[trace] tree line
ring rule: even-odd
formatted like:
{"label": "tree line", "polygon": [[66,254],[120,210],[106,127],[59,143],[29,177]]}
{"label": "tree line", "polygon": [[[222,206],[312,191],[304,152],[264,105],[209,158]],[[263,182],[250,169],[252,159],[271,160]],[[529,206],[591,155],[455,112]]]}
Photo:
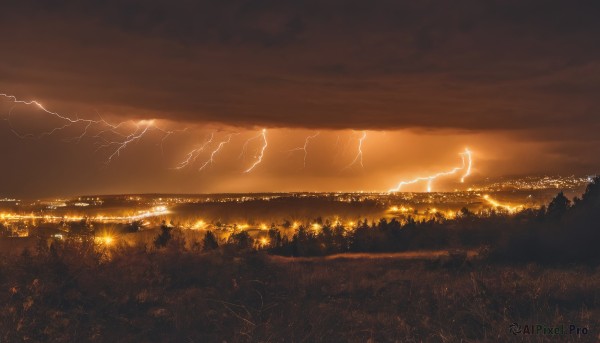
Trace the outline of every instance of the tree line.
{"label": "tree line", "polygon": [[[317,230],[301,225],[291,237],[284,236],[277,228],[272,227],[263,243],[255,240],[245,231],[233,233],[225,242],[219,242],[215,234],[208,230],[202,244],[204,250],[225,249],[261,249],[273,254],[288,256],[319,256],[350,252],[398,252],[416,250],[457,249],[481,249],[488,252],[489,257],[502,260],[550,262],[575,262],[596,263],[600,262],[600,250],[596,246],[600,238],[600,177],[595,177],[587,187],[583,195],[570,200],[560,191],[549,204],[538,209],[527,209],[512,215],[500,210],[477,215],[464,207],[455,218],[449,219],[439,216],[426,220],[417,221],[410,217],[404,221],[381,219],[377,222],[361,221],[353,228],[326,223]],[[164,245],[167,228],[163,228],[155,243],[159,246]]]}

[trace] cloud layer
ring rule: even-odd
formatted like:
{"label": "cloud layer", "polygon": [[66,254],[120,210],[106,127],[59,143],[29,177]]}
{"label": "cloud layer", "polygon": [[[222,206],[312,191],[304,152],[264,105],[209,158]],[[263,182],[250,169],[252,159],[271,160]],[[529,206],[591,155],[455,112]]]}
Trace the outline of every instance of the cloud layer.
{"label": "cloud layer", "polygon": [[[594,173],[600,168],[600,97],[600,22],[598,1],[363,1],[231,0],[209,1],[22,1],[3,2],[0,12],[0,93],[14,94],[21,99],[38,99],[48,108],[74,117],[99,119],[97,113],[114,123],[125,120],[153,119],[171,129],[190,128],[183,133],[169,137],[163,151],[158,147],[164,136],[158,129],[129,147],[108,167],[103,165],[105,150],[95,153],[97,141],[87,138],[76,144],[64,144],[63,139],[79,135],[80,126],[40,140],[22,140],[11,134],[11,127],[40,132],[62,123],[30,107],[16,106],[0,98],[0,118],[14,110],[10,121],[0,121],[0,146],[6,166],[0,172],[0,194],[22,196],[133,192],[214,192],[306,190],[386,190],[400,179],[442,170],[457,163],[457,153],[469,145],[477,154],[475,177],[528,173]],[[237,133],[206,170],[172,170],[212,132],[222,141],[230,133]],[[244,141],[264,128],[269,130],[270,147],[261,167],[251,174],[242,172],[254,161],[255,145],[244,159],[239,158]],[[357,140],[362,130],[370,130],[365,145],[365,168],[345,168],[355,157]],[[312,142],[305,167],[302,152],[289,153],[318,131],[322,133]]]}
{"label": "cloud layer", "polygon": [[600,81],[598,3],[561,1],[462,1],[458,2],[360,1],[127,1],[111,2],[47,1],[42,7],[36,2],[22,1],[4,6],[0,16],[0,47],[0,86],[24,97],[35,96],[58,106],[72,106],[74,110],[96,109],[121,115],[143,118],[147,116],[198,123],[218,123],[237,126],[378,129],[410,128],[480,130],[597,130]]}

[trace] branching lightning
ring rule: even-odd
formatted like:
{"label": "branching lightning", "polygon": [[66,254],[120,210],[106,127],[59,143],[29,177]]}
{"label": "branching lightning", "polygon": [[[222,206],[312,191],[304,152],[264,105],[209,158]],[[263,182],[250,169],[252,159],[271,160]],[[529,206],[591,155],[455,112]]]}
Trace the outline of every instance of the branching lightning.
{"label": "branching lightning", "polygon": [[231,141],[231,136],[232,138],[233,134],[229,134],[226,140],[220,142],[216,148],[211,152],[209,159],[197,170],[201,171],[208,165],[213,163],[214,161],[214,156],[220,151],[223,146]]}
{"label": "branching lightning", "polygon": [[116,147],[112,154],[109,155],[106,161],[106,164],[109,164],[115,156],[120,156],[121,151],[126,148],[130,144],[138,140],[146,134],[152,125],[152,121],[147,122],[143,121],[136,125],[136,130],[125,138],[123,141],[110,141],[98,147],[97,151],[112,146],[116,146]]}
{"label": "branching lightning", "polygon": [[94,122],[89,122],[85,127],[81,134],[78,136],[70,138],[67,138],[63,139],[63,141],[68,142],[76,142],[78,145],[83,138],[85,136],[88,134],[88,130],[89,130],[93,123]]}
{"label": "branching lightning", "polygon": [[[0,99],[4,99],[11,106],[7,116],[3,118],[14,135],[21,139],[40,139],[54,135],[64,137],[68,135],[71,137],[62,138],[63,142],[79,143],[86,139],[92,142],[96,148],[96,152],[101,151],[106,158],[106,164],[109,164],[131,145],[141,140],[152,131],[156,131],[158,143],[163,154],[165,141],[177,133],[187,131],[189,128],[177,129],[159,127],[156,120],[144,120],[136,121],[128,120],[113,124],[105,119],[99,114],[90,118],[82,118],[77,115],[65,115],[48,109],[37,100],[22,100],[13,95],[0,93]],[[232,141],[233,133],[223,137],[217,145],[214,132],[200,145],[194,146],[173,169],[179,170],[195,164],[199,158],[206,159],[199,168],[200,172],[215,162],[215,157],[222,152],[224,146]],[[466,149],[460,154],[462,161],[462,166],[428,176],[421,176],[411,180],[401,182],[388,192],[399,192],[403,186],[417,183],[423,181],[426,185],[427,191],[431,192],[435,179],[456,174],[460,177],[460,182],[464,183],[471,174],[473,161],[470,149]],[[52,118],[43,129],[29,127],[32,133],[22,133],[28,129],[17,129],[20,125],[12,111],[19,106],[30,106],[45,118]],[[245,141],[238,159],[242,159],[248,151],[251,142],[253,147],[259,145],[253,140],[262,140],[262,144],[256,149],[250,166],[242,172],[249,173],[263,162],[268,145],[267,129],[263,129],[259,132]],[[356,143],[356,154],[352,153],[353,159],[343,170],[359,165],[364,169],[364,145],[368,132],[364,129],[356,142],[356,137],[361,131],[354,131],[349,137],[340,155],[345,156],[350,153],[347,149],[354,149]],[[303,167],[306,168],[309,149],[315,146],[310,146],[321,133],[317,132],[305,137],[304,144],[290,150],[290,154],[301,150],[303,154]],[[335,144],[335,148],[341,145],[341,138],[338,134]],[[209,147],[214,149],[209,153],[205,152]],[[244,157],[244,164],[248,163]]]}
{"label": "branching lightning", "polygon": [[250,138],[245,141],[242,147],[242,150],[239,156],[238,155],[238,159],[241,159],[246,154],[247,148],[250,142],[261,137],[262,136],[262,132]]}
{"label": "branching lightning", "polygon": [[427,192],[432,192],[432,184],[434,180],[440,177],[452,175],[456,173],[461,170],[465,170],[465,172],[461,178],[461,182],[464,182],[464,179],[470,175],[472,164],[472,154],[469,149],[465,149],[465,151],[460,154],[462,158],[462,167],[456,167],[448,171],[442,172],[429,176],[422,177],[418,177],[412,180],[406,181],[402,181],[394,188],[388,190],[389,193],[398,192],[401,190],[402,186],[409,185],[417,183],[421,181],[427,181]]}
{"label": "branching lightning", "polygon": [[289,152],[302,151],[304,152],[304,156],[303,163],[304,169],[306,166],[306,161],[308,153],[307,147],[308,147],[310,140],[315,138],[321,133],[319,132],[315,133],[317,134],[307,136],[305,139],[305,142],[303,146],[301,147],[299,147],[289,150]]}
{"label": "branching lightning", "polygon": [[[97,113],[99,119],[87,119],[76,116],[72,118],[47,109],[39,102],[35,100],[26,101],[24,100],[19,100],[16,96],[0,93],[0,95],[15,104],[20,104],[34,107],[64,122],[64,124],[57,126],[50,130],[37,135],[31,134],[21,134],[14,128],[11,121],[13,107],[9,112],[6,119],[12,132],[18,137],[22,139],[40,139],[54,134],[77,124],[84,124],[80,134],[74,137],[62,139],[66,142],[74,142],[79,143],[84,137],[89,136],[100,141],[96,143],[98,146],[96,151],[115,147],[106,160],[107,165],[126,148],[131,143],[137,141],[143,137],[148,131],[152,129],[162,132],[163,136],[160,143],[161,151],[163,150],[163,143],[168,137],[177,132],[182,132],[187,130],[187,128],[178,130],[166,130],[159,127],[154,124],[154,120],[143,120],[135,124],[135,129],[128,134],[123,134],[119,132],[120,128],[130,121],[124,121],[117,124],[110,123],[104,119]],[[106,136],[119,137],[118,139],[107,138]]]}
{"label": "branching lightning", "polygon": [[31,134],[26,134],[24,135],[20,133],[14,128],[10,119],[13,111],[16,105],[14,107],[13,105],[9,111],[8,110],[8,114],[7,118],[2,119],[5,120],[7,123],[11,132],[16,136],[21,139],[33,138],[35,137]]}
{"label": "branching lightning", "polygon": [[[0,96],[4,97],[10,100],[11,102],[16,104],[33,105],[46,113],[54,116],[64,121],[68,122],[67,126],[71,124],[82,122],[93,122],[92,120],[82,119],[77,118],[75,119],[61,115],[59,113],[51,111],[45,108],[42,104],[35,100],[27,101],[17,99],[16,96],[0,93]],[[66,127],[66,126],[62,126],[64,127],[55,128],[52,132],[59,130]]]}
{"label": "branching lightning", "polygon": [[105,125],[114,130],[117,126],[110,124],[103,119],[97,120],[79,118],[77,115],[74,119],[70,117],[62,115],[56,112],[47,109],[39,102],[35,100],[26,101],[17,99],[16,96],[0,93],[0,96],[7,98],[11,102],[15,104],[20,104],[30,106],[34,106],[38,109],[66,123],[56,127],[49,131],[43,132],[37,135],[29,134],[23,135],[17,132],[12,125],[11,120],[12,108],[6,120],[8,121],[12,131],[20,138],[35,138],[39,139],[48,136],[52,135],[57,132],[79,123],[84,123],[85,125],[81,135],[74,138],[73,140],[78,141],[87,134],[89,128],[93,125]]}
{"label": "branching lightning", "polygon": [[471,152],[467,147],[463,153],[461,153],[461,156],[463,160],[463,167],[465,163],[464,159],[467,157],[467,168],[465,172],[461,178],[461,183],[464,183],[465,178],[469,176],[471,172],[472,166],[472,154]]}
{"label": "branching lightning", "polygon": [[363,143],[367,136],[367,132],[363,130],[362,135],[359,139],[358,143],[357,152],[356,156],[352,162],[347,166],[343,169],[347,169],[351,167],[358,162],[360,163],[361,167],[365,168],[364,167],[363,162],[363,154],[362,147]]}
{"label": "branching lightning", "polygon": [[160,131],[164,134],[160,141],[159,145],[161,149],[161,154],[165,155],[164,154],[164,143],[168,137],[169,138],[172,135],[178,132],[185,132],[189,129],[187,127],[182,129],[172,130],[165,130],[155,126],[156,129]]}
{"label": "branching lightning", "polygon": [[199,147],[192,150],[188,153],[183,161],[179,163],[177,167],[173,168],[176,169],[182,169],[194,162],[195,162],[199,155],[213,140],[214,136],[214,132],[212,132],[208,140],[207,140]]}
{"label": "branching lightning", "polygon": [[267,132],[266,128],[261,131],[261,135],[263,140],[263,144],[259,154],[256,158],[256,161],[247,169],[243,172],[247,173],[251,172],[257,165],[261,163],[264,156],[265,151],[268,145],[267,136],[266,134]]}

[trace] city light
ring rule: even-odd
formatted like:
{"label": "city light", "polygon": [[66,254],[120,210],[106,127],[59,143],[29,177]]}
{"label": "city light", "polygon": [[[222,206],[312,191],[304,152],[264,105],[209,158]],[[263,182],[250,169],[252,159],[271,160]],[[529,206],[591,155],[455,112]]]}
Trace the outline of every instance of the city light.
{"label": "city light", "polygon": [[81,221],[86,219],[91,221],[108,223],[111,222],[129,222],[168,214],[169,210],[164,206],[156,206],[149,210],[143,211],[139,211],[138,214],[127,216],[105,216],[101,214],[87,217],[80,215],[66,215],[62,216],[54,215],[22,214],[10,213],[6,212],[0,213],[0,219],[3,220],[13,221],[22,220],[34,220],[38,219],[53,222],[59,221],[70,222]]}
{"label": "city light", "polygon": [[413,210],[413,209],[408,207],[402,206],[393,206],[388,209],[389,212],[398,212],[405,213]]}
{"label": "city light", "polygon": [[506,210],[510,213],[514,213],[519,211],[523,209],[525,207],[522,205],[513,206],[505,204],[493,199],[488,195],[487,194],[483,196],[484,200],[494,207],[501,208]]}
{"label": "city light", "polygon": [[190,228],[193,230],[197,230],[204,229],[206,226],[207,225],[204,220],[197,220],[195,224]]}
{"label": "city light", "polygon": [[108,246],[113,245],[114,241],[115,243],[115,238],[112,236],[108,234],[104,234],[104,235],[94,237],[95,242],[98,244]]}

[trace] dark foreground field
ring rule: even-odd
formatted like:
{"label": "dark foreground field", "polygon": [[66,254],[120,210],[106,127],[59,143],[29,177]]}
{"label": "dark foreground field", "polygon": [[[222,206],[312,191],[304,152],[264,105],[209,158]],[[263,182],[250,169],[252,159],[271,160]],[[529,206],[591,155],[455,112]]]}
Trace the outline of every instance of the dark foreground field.
{"label": "dark foreground field", "polygon": [[[424,259],[405,258],[401,256],[382,258],[366,255],[349,258],[285,258],[253,252],[241,254],[223,250],[206,253],[184,250],[173,245],[163,249],[124,248],[113,250],[107,255],[80,244],[66,245],[53,249],[44,249],[17,257],[4,257],[0,267],[0,341],[5,342],[344,342],[551,342],[559,341],[594,342],[600,341],[600,271],[591,267],[543,267],[533,264],[512,266],[491,264],[475,257],[466,261],[461,256]],[[564,326],[566,335],[523,334],[527,325]],[[570,324],[586,329],[587,334],[569,335]],[[520,325],[521,332],[514,336],[508,329],[513,322]]]}

